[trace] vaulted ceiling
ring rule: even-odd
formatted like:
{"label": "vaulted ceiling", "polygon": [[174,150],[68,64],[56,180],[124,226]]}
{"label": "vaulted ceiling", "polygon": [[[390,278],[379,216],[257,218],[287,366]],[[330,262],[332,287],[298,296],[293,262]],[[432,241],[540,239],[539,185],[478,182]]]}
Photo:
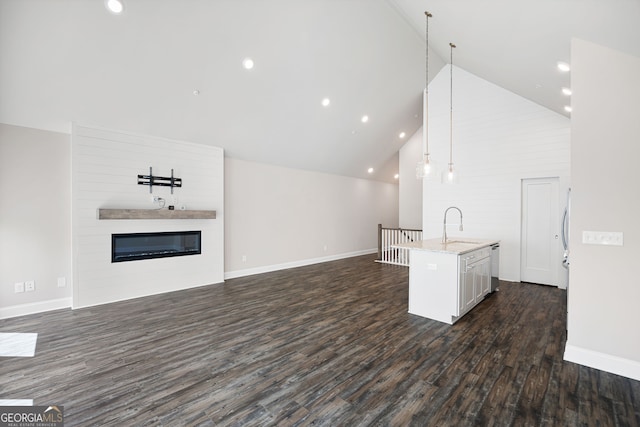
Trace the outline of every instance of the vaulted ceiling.
{"label": "vaulted ceiling", "polygon": [[[448,60],[448,42],[456,42],[455,65],[562,114],[568,100],[559,93],[562,86],[570,86],[569,76],[558,74],[554,64],[559,60],[570,62],[570,39],[574,36],[640,56],[640,1],[636,0],[455,0],[180,0],[124,0],[125,11],[117,16],[106,11],[103,0],[0,0],[0,122],[68,133],[72,122],[224,147],[227,156],[296,168],[394,182],[398,149],[421,125],[421,94],[425,80],[424,10],[430,10],[431,78]],[[250,56],[255,68],[246,71],[241,63]],[[321,106],[323,98],[331,99],[328,107]]]}
{"label": "vaulted ceiling", "polygon": [[429,22],[429,45],[440,57],[449,59],[450,51],[449,42],[455,43],[454,64],[480,77],[561,114],[569,115],[564,109],[564,105],[570,105],[570,99],[561,93],[562,87],[570,88],[570,73],[558,72],[557,61],[571,63],[571,39],[575,37],[640,57],[640,0],[396,0],[389,0],[413,28],[424,38],[425,26],[424,10],[428,10],[433,15]]}

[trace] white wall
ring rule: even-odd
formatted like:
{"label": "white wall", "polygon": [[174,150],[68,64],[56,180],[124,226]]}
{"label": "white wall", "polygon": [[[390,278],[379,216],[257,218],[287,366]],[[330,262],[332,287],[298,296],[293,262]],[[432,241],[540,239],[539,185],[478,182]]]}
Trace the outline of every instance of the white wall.
{"label": "white wall", "polygon": [[[71,301],[71,262],[70,177],[71,173],[70,158],[70,135],[0,124],[0,318],[13,316],[69,306]],[[35,280],[35,292],[14,293],[14,283]],[[67,282],[66,288],[59,288],[56,281],[60,277],[64,277]]]}
{"label": "white wall", "polygon": [[[72,137],[72,201],[73,267],[74,283],[73,308],[88,306],[215,283],[223,282],[224,250],[224,162],[222,149],[210,146],[79,126],[74,126]],[[202,253],[198,255],[111,263],[111,234],[116,233],[187,231],[202,231]],[[217,210],[217,219],[185,220],[97,220],[97,208],[156,208],[150,199],[149,187],[137,184],[137,174],[148,174],[151,165],[154,175],[169,176],[173,167],[175,176],[182,178],[182,188],[175,188],[173,197],[168,187],[153,187],[153,194],[165,198],[167,203],[192,209]]]}
{"label": "white wall", "polygon": [[422,180],[416,178],[416,167],[418,162],[422,160],[423,155],[422,150],[422,126],[401,148],[399,154],[400,171],[399,175],[399,227],[407,229],[422,229],[422,215],[423,209]]}
{"label": "white wall", "polygon": [[[500,279],[520,281],[520,244],[521,180],[526,178],[559,177],[560,182],[559,201],[560,210],[564,208],[570,170],[570,120],[564,117],[454,66],[453,87],[453,162],[459,177],[459,185],[443,185],[439,180],[423,182],[423,228],[425,238],[441,237],[443,214],[448,206],[457,205],[464,213],[464,232],[458,232],[454,226],[448,234],[480,238],[495,238],[501,240]],[[445,170],[449,157],[450,66],[445,66],[429,85],[429,146],[432,160]],[[457,223],[457,215],[449,221]],[[560,258],[557,269],[562,270]]]}
{"label": "white wall", "polygon": [[225,204],[226,208],[225,255],[225,267],[226,277],[234,277],[377,251],[377,223],[396,228],[398,223],[398,185],[287,168],[227,158],[225,162]]}
{"label": "white wall", "polygon": [[[377,247],[377,223],[398,226],[398,185],[285,168],[227,158],[225,162],[225,205],[214,205],[201,188],[192,194],[192,169],[199,169],[204,157],[200,154],[183,169],[184,158],[212,148],[187,142],[169,156],[154,157],[153,150],[139,150],[139,144],[149,140],[172,144],[160,138],[142,137],[143,141],[115,145],[129,154],[124,155],[111,147],[96,147],[83,154],[95,164],[74,174],[75,224],[81,228],[99,230],[99,235],[91,237],[91,231],[76,232],[74,264],[90,261],[93,267],[76,271],[79,306],[190,286],[194,284],[175,276],[175,281],[148,288],[149,276],[133,268],[126,272],[141,283],[123,291],[124,280],[113,286],[114,273],[107,273],[109,254],[104,236],[116,230],[174,229],[176,222],[100,221],[96,219],[96,207],[131,207],[152,208],[147,188],[135,184],[139,167],[143,173],[152,162],[155,170],[168,172],[172,166],[186,184],[177,191],[178,203],[184,203],[189,208],[209,208],[218,210],[218,219],[209,223],[221,224],[224,218],[226,246],[224,255],[226,276],[232,277],[374,252]],[[0,124],[0,317],[8,317],[70,306],[72,293],[71,202],[71,140],[70,135]],[[162,280],[191,271],[189,256],[171,260],[149,260],[143,262],[171,266]],[[36,293],[13,294],[14,281],[36,280]],[[67,278],[67,288],[57,288],[57,277]],[[169,188],[156,188],[153,193],[169,197]],[[101,241],[98,250],[92,247],[92,238]],[[82,152],[75,148],[73,155],[78,157]],[[212,278],[200,284],[223,280]]]}
{"label": "white wall", "polygon": [[[568,307],[568,340],[565,355],[565,359],[640,380],[640,311],[637,306],[640,299],[640,287],[636,265],[640,251],[640,199],[638,188],[640,181],[640,87],[640,58],[628,55],[574,38],[572,45],[572,153],[572,211],[570,231],[571,273]],[[599,246],[582,244],[581,237],[584,230],[593,231],[615,231],[624,233],[624,246]]]}

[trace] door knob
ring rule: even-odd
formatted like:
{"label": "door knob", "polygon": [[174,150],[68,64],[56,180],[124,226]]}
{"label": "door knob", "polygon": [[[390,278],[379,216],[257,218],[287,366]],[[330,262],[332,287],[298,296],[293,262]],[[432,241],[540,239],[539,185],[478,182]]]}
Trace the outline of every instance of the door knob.
{"label": "door knob", "polygon": [[560,238],[559,237],[556,233],[555,238],[556,239]]}

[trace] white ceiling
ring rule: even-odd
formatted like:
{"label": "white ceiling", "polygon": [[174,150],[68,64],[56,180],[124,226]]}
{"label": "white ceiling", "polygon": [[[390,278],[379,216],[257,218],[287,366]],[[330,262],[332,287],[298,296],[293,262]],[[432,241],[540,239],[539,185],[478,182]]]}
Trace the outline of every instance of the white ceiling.
{"label": "white ceiling", "polygon": [[571,39],[575,37],[615,49],[636,56],[640,56],[640,0],[408,0],[389,0],[424,39],[425,25],[424,11],[428,10],[433,16],[429,22],[429,45],[438,55],[448,60],[450,56],[449,42],[456,44],[454,52],[454,64],[480,77],[561,114],[568,116],[563,107],[570,104],[570,99],[561,94],[561,87],[570,87],[570,74],[559,72],[556,67],[558,61],[571,63]]}
{"label": "white ceiling", "polygon": [[[569,85],[568,75],[560,75],[555,68],[556,60],[570,61],[570,38],[574,36],[640,56],[640,0],[254,0],[125,0],[125,13],[116,17],[105,10],[103,0],[0,0],[0,122],[69,133],[71,122],[221,146],[228,156],[302,169],[392,182],[398,167],[397,152],[403,142],[397,135],[403,130],[410,137],[421,125],[421,93],[424,86],[424,10],[430,10],[431,77],[444,65],[450,41],[456,42],[455,65],[560,113],[567,100],[560,93],[560,87]],[[252,57],[256,66],[251,72],[241,68],[243,58]],[[332,100],[326,109],[320,103],[324,96]],[[365,114],[371,118],[365,125],[359,119]]]}

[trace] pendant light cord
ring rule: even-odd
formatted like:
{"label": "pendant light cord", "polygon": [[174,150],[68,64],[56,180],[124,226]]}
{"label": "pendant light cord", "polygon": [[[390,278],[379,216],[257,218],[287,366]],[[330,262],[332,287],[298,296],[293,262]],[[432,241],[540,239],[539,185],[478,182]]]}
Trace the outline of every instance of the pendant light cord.
{"label": "pendant light cord", "polygon": [[428,96],[429,74],[429,36],[428,38],[429,30],[429,19],[433,15],[429,12],[425,10],[425,18],[426,22],[425,29],[426,51],[425,58],[425,90],[423,106],[423,117],[424,115],[423,122],[424,145],[423,148],[423,162],[428,163],[429,161],[428,130]]}
{"label": "pendant light cord", "polygon": [[429,70],[429,50],[428,39],[429,41],[428,34],[429,33],[428,28],[429,24],[428,23],[430,17],[432,17],[431,13],[425,10],[426,24],[425,38],[426,42],[426,56],[425,54],[426,61],[425,68],[426,72],[425,79],[426,88],[428,91],[428,86],[429,80],[428,82]]}
{"label": "pendant light cord", "polygon": [[452,132],[453,101],[453,50],[457,45],[450,43],[450,101],[450,148],[449,169],[450,173],[453,171],[452,148],[453,143]]}

